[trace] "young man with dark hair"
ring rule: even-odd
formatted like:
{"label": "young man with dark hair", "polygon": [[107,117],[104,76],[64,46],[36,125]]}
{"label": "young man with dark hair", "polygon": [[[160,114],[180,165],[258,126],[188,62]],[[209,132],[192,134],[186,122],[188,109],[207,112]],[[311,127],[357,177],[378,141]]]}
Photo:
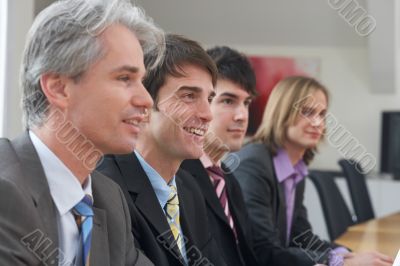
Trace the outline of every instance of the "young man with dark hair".
{"label": "young man with dark hair", "polygon": [[263,242],[262,251],[257,253],[257,260],[254,251],[254,245],[251,222],[247,210],[240,186],[230,169],[234,170],[240,162],[234,155],[230,154],[226,157],[228,153],[240,150],[244,139],[248,124],[249,106],[252,100],[257,94],[255,89],[256,77],[246,56],[228,47],[216,47],[207,51],[216,64],[219,72],[216,88],[216,95],[211,104],[211,109],[213,116],[209,131],[206,136],[206,143],[204,147],[204,155],[198,160],[185,160],[182,165],[184,169],[190,172],[199,185],[205,198],[212,233],[222,251],[222,256],[228,265],[272,265],[276,266],[297,265],[298,261],[294,256],[277,246],[271,241],[267,239]]}
{"label": "young man with dark hair", "polygon": [[[153,70],[148,71],[144,84],[150,93],[155,103],[150,113],[149,123],[144,129],[144,133],[139,140],[136,151],[132,154],[121,156],[113,155],[107,156],[99,169],[119,184],[123,190],[127,199],[132,219],[133,233],[139,245],[155,265],[207,265],[211,263],[215,265],[225,265],[220,258],[217,247],[209,231],[204,199],[198,187],[190,175],[179,169],[181,162],[185,159],[192,159],[201,157],[205,135],[212,117],[209,104],[214,94],[214,87],[217,75],[215,64],[199,44],[193,41],[177,35],[167,35],[165,60]],[[153,57],[145,57],[145,63],[153,62]]]}
{"label": "young man with dark hair", "polygon": [[251,66],[246,57],[238,52],[227,47],[216,47],[207,51],[216,64],[219,72],[216,88],[216,95],[211,104],[211,109],[213,116],[206,138],[203,155],[200,159],[186,160],[182,163],[182,168],[190,172],[201,189],[205,198],[210,228],[213,235],[222,252],[221,256],[228,265],[258,265],[253,251],[250,228],[247,213],[239,186],[231,174],[227,172],[225,166],[222,162],[222,157],[230,151],[236,151],[241,148],[248,124],[248,109],[249,105],[256,94],[255,87],[255,76]]}

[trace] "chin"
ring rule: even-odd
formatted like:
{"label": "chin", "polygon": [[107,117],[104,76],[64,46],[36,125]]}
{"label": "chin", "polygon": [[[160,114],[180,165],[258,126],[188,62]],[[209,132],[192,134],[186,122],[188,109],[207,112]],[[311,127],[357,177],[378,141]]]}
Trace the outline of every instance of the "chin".
{"label": "chin", "polygon": [[202,149],[194,148],[190,150],[187,155],[185,159],[198,159],[203,155],[203,151]]}
{"label": "chin", "polygon": [[240,150],[243,144],[243,141],[237,141],[231,144],[229,148],[230,148],[230,152],[234,152]]}
{"label": "chin", "polygon": [[113,147],[113,151],[112,152],[108,152],[105,154],[128,154],[133,152],[136,146],[136,141],[132,143],[127,143],[127,144],[116,147]]}
{"label": "chin", "polygon": [[305,147],[308,149],[313,149],[317,147],[318,143],[312,143],[308,145]]}

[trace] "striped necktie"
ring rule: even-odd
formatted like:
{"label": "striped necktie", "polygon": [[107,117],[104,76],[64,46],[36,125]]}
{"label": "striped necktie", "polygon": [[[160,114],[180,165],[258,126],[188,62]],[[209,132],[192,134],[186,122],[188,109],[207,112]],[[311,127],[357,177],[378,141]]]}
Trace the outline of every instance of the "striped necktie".
{"label": "striped necktie", "polygon": [[173,185],[168,185],[171,189],[168,200],[164,207],[164,210],[171,230],[179,249],[182,255],[183,239],[180,233],[180,224],[179,205],[179,201],[176,187]]}
{"label": "striped necktie", "polygon": [[219,200],[224,211],[225,215],[228,219],[229,225],[233,231],[235,238],[237,238],[236,231],[234,225],[233,219],[230,213],[228,199],[226,191],[226,187],[225,183],[224,174],[221,168],[217,166],[210,166],[212,167],[207,167],[207,170],[213,181],[216,194]]}
{"label": "striped necktie", "polygon": [[85,195],[84,197],[73,209],[77,223],[79,229],[82,242],[83,251],[82,256],[82,265],[87,266],[89,265],[90,252],[91,242],[91,236],[93,224],[93,211],[92,209],[93,203],[92,199],[90,195]]}

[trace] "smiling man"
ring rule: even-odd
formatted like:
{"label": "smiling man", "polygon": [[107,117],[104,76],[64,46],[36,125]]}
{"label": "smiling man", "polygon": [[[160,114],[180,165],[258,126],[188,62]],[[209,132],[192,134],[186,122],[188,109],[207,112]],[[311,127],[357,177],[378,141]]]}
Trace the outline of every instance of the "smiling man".
{"label": "smiling man", "polygon": [[132,152],[138,139],[140,131],[134,124],[143,123],[145,110],[151,108],[153,101],[141,82],[145,72],[143,51],[155,53],[161,60],[165,46],[163,32],[149,21],[140,10],[123,0],[107,1],[67,0],[54,3],[40,13],[35,20],[28,34],[21,70],[21,82],[23,90],[23,108],[27,131],[14,140],[0,139],[0,265],[94,265],[98,266],[153,265],[150,261],[135,248],[127,205],[120,187],[93,169],[103,153],[123,153]]}
{"label": "smiling man", "polygon": [[222,162],[222,156],[230,151],[236,151],[240,149],[244,139],[248,124],[249,105],[256,94],[255,87],[255,75],[247,58],[242,54],[228,47],[216,47],[207,51],[214,61],[218,69],[218,78],[216,88],[216,95],[211,104],[213,119],[210,125],[209,131],[206,135],[206,142],[204,146],[204,155],[199,159],[185,160],[181,167],[191,173],[201,189],[206,201],[209,223],[212,233],[222,251],[221,256],[228,265],[257,265],[256,259],[252,249],[251,230],[246,209],[239,185],[232,175],[224,172],[226,168]]}
{"label": "smiling man", "polygon": [[[110,177],[120,185],[125,193],[132,216],[133,233],[140,247],[155,265],[207,265],[211,262],[215,265],[224,265],[219,256],[217,247],[211,237],[203,198],[199,189],[190,175],[179,169],[181,162],[186,159],[192,159],[201,157],[206,132],[212,117],[209,104],[213,96],[217,73],[216,67],[211,59],[198,43],[176,35],[167,35],[166,40],[167,47],[164,61],[155,69],[147,73],[144,83],[155,103],[150,115],[150,120],[139,140],[136,151],[132,154],[120,156],[112,155],[106,157],[99,170]],[[146,57],[145,61],[151,62],[154,58]]]}

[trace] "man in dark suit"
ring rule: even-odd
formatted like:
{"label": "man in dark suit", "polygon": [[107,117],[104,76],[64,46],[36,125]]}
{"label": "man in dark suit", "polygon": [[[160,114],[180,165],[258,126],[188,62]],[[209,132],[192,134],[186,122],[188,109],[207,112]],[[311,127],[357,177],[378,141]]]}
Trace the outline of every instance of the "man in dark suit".
{"label": "man in dark suit", "polygon": [[[119,186],[93,169],[103,153],[127,153],[133,150],[140,130],[131,124],[138,124],[144,120],[143,112],[152,106],[152,100],[142,85],[141,80],[145,73],[143,51],[153,50],[158,62],[162,57],[165,45],[163,32],[152,24],[141,11],[124,1],[95,1],[73,0],[54,3],[37,16],[31,28],[25,48],[21,77],[23,89],[23,108],[28,131],[12,141],[0,139],[0,265],[120,265],[153,265],[135,246],[131,231],[131,223],[126,202]],[[142,36],[143,28],[147,32]]]}
{"label": "man in dark suit", "polygon": [[229,152],[237,151],[241,148],[248,125],[249,106],[252,100],[256,96],[255,85],[255,76],[251,66],[245,55],[227,47],[216,47],[207,51],[216,64],[219,72],[216,88],[216,95],[211,104],[211,109],[213,116],[209,131],[206,136],[206,143],[204,147],[204,155],[198,160],[185,160],[181,167],[191,173],[201,189],[205,198],[210,226],[213,235],[222,251],[222,256],[228,265],[294,265],[296,261],[291,255],[286,253],[280,248],[273,245],[272,241],[265,241],[263,253],[258,255],[257,260],[254,253],[252,230],[251,225],[240,187],[229,168],[235,168],[240,163],[235,156],[230,155],[223,157]]}
{"label": "man in dark suit", "polygon": [[[204,200],[198,187],[189,174],[178,170],[183,159],[198,158],[202,155],[202,147],[205,133],[212,118],[209,103],[214,94],[214,89],[217,73],[216,67],[211,59],[198,43],[177,35],[167,35],[166,40],[167,46],[164,61],[156,69],[148,71],[144,83],[156,103],[150,113],[150,120],[138,142],[137,148],[134,153],[122,156],[114,155],[107,156],[98,169],[120,185],[126,196],[132,219],[133,233],[138,244],[155,265],[206,265],[211,263],[215,265],[225,265],[220,259],[216,245],[209,231]],[[154,58],[146,57],[145,62],[152,62]]]}
{"label": "man in dark suit", "polygon": [[211,104],[211,108],[213,116],[208,133],[206,135],[205,153],[200,159],[185,160],[181,167],[191,173],[205,197],[210,229],[222,252],[222,256],[228,265],[258,265],[252,249],[251,229],[239,184],[227,170],[221,162],[223,155],[230,151],[237,151],[241,146],[248,126],[248,109],[249,105],[256,94],[255,87],[255,76],[250,64],[245,56],[227,47],[216,47],[207,51],[216,64],[218,71],[218,78],[216,88],[216,95]]}

